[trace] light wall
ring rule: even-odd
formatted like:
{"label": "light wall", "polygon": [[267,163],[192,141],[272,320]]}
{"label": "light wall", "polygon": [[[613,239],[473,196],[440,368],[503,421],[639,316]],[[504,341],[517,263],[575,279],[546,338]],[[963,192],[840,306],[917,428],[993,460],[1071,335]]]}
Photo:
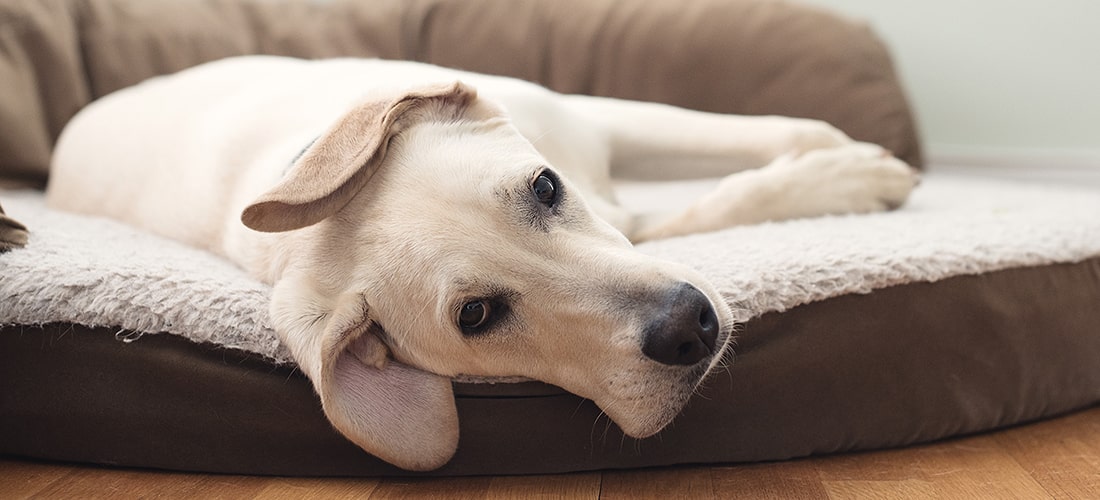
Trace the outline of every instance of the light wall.
{"label": "light wall", "polygon": [[918,118],[928,154],[933,160],[968,158],[1049,158],[1100,168],[1100,0],[929,0],[917,1],[863,0],[802,0],[833,9],[851,17],[867,20],[890,47]]}

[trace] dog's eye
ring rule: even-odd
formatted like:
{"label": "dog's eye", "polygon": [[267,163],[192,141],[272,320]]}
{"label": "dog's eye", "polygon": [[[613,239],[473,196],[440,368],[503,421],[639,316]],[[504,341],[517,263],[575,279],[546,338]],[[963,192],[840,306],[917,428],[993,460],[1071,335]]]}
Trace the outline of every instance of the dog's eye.
{"label": "dog's eye", "polygon": [[548,206],[552,205],[556,198],[556,194],[557,190],[555,180],[543,172],[536,178],[532,184],[532,190],[537,200],[541,203]]}
{"label": "dog's eye", "polygon": [[462,330],[469,332],[478,330],[487,323],[492,311],[491,305],[486,300],[476,300],[464,304],[461,308],[458,315],[458,324]]}

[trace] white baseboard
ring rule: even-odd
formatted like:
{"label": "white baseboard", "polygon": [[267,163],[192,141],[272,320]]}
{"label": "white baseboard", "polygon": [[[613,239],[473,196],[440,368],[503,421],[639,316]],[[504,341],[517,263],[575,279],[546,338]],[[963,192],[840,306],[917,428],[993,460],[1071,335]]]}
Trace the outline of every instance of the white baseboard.
{"label": "white baseboard", "polygon": [[929,171],[972,176],[982,176],[1025,181],[1067,183],[1100,187],[1100,150],[1033,149],[1029,148],[998,148],[944,145],[929,145],[927,159]]}

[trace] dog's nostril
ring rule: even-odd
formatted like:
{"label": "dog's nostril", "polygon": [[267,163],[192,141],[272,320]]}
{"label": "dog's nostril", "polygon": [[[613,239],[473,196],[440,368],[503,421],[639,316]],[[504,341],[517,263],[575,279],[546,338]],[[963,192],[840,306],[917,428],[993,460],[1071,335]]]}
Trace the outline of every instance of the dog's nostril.
{"label": "dog's nostril", "polygon": [[718,320],[715,311],[708,302],[701,309],[699,316],[699,324],[702,329],[700,338],[709,349],[713,350],[715,346],[718,330]]}
{"label": "dog's nostril", "polygon": [[713,309],[707,304],[701,310],[699,316],[699,321],[700,325],[704,330],[708,330],[717,327],[717,319]]}
{"label": "dog's nostril", "polygon": [[643,353],[649,358],[661,363],[671,365],[692,365],[706,358],[714,352],[718,330],[718,319],[708,298],[696,288],[685,283],[670,291],[664,298],[664,311],[659,317],[646,326],[642,348]]}

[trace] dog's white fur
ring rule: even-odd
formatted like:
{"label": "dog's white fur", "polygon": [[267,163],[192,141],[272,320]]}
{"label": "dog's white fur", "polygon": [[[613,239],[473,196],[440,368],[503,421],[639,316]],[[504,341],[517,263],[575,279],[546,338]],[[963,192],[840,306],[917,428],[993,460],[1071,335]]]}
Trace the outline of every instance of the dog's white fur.
{"label": "dog's white fur", "polygon": [[[103,98],[79,113],[64,131],[55,153],[47,199],[53,206],[84,213],[106,215],[226,256],[275,288],[270,309],[275,328],[317,390],[333,426],[366,450],[405,469],[431,469],[446,463],[458,445],[457,415],[448,376],[524,376],[553,383],[596,402],[627,434],[642,437],[656,433],[676,415],[707,372],[720,362],[733,326],[731,311],[703,277],[683,266],[648,258],[632,250],[630,242],[719,229],[733,225],[835,213],[879,211],[902,204],[916,182],[911,169],[876,146],[855,143],[826,123],[791,118],[722,116],[645,103],[556,94],[534,84],[408,62],[368,60],[305,61],[271,57],[246,57],[215,62],[147,82]],[[714,191],[681,214],[634,216],[614,203],[611,174],[636,178],[727,176]],[[653,338],[693,317],[704,328],[710,310],[717,321],[705,350],[681,364],[654,355]],[[470,302],[497,313],[485,331],[464,330],[455,319]],[[540,175],[549,175],[558,199],[541,203],[531,188]],[[672,339],[682,350],[706,345]]]}

